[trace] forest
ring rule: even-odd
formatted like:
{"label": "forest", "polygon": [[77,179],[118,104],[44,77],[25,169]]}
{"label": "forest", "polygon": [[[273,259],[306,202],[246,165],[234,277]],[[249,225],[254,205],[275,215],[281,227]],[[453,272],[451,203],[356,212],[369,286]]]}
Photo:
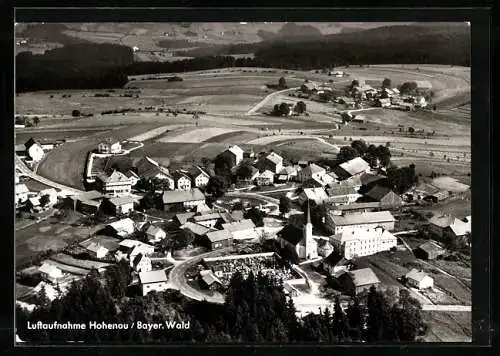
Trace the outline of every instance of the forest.
{"label": "forest", "polygon": [[[401,289],[399,296],[381,292],[373,287],[358,298],[354,297],[345,311],[341,308],[339,298],[335,299],[334,310],[323,309],[320,314],[309,314],[303,317],[297,317],[294,302],[283,293],[282,282],[260,274],[255,276],[251,273],[246,279],[239,273],[235,273],[226,291],[226,297],[223,305],[188,300],[175,291],[153,292],[144,297],[131,294],[127,286],[130,282],[130,267],[124,262],[110,268],[102,275],[95,270],[82,280],[74,282],[66,295],[51,302],[47,299],[42,288],[37,298],[40,305],[31,314],[20,307],[16,307],[16,324],[18,336],[24,341],[38,344],[77,341],[108,344],[128,342],[132,343],[159,344],[180,342],[207,343],[233,343],[244,342],[267,343],[304,342],[327,343],[403,343],[416,342],[419,336],[425,334],[427,327],[421,316],[421,307],[418,301],[410,297],[408,291]],[[162,323],[166,321],[189,322],[190,328],[175,330],[154,330],[150,332],[130,327],[124,330],[62,330],[31,330],[27,328],[28,321],[47,323],[60,322],[84,323],[88,325],[90,321],[131,324],[140,321],[150,323]]]}

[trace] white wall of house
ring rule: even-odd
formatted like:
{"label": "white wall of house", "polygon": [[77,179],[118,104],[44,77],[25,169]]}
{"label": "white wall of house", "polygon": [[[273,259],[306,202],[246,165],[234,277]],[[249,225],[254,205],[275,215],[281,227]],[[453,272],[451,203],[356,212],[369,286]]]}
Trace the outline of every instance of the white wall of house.
{"label": "white wall of house", "polygon": [[149,292],[153,291],[162,292],[160,291],[165,291],[167,288],[167,284],[166,280],[161,282],[142,284],[142,288],[143,296],[147,295]]}
{"label": "white wall of house", "polygon": [[189,178],[185,177],[180,177],[177,181],[177,189],[182,190],[190,190],[191,188],[191,181]]}
{"label": "white wall of house", "polygon": [[28,155],[30,156],[33,161],[38,162],[43,158],[44,154],[44,152],[41,146],[37,144],[33,144],[28,150]]}

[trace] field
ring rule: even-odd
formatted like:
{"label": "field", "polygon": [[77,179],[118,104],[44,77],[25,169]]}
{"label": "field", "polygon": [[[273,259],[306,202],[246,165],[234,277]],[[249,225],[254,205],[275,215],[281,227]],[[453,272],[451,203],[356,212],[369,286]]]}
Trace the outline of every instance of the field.
{"label": "field", "polygon": [[428,325],[428,333],[424,336],[424,340],[428,342],[472,342],[472,316],[471,312],[452,312],[430,311],[423,311],[422,313],[424,320]]}

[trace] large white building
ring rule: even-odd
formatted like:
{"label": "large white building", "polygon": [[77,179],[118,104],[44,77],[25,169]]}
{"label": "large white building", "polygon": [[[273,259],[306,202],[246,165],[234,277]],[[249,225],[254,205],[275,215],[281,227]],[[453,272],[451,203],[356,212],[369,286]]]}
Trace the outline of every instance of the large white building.
{"label": "large white building", "polygon": [[354,257],[359,257],[372,255],[382,251],[387,251],[396,246],[397,244],[397,238],[388,231],[382,228],[366,229],[356,228],[354,229],[345,229],[340,233],[333,236],[332,235],[331,242],[334,247],[341,255],[347,259],[351,259]]}
{"label": "large white building", "polygon": [[325,223],[330,230],[335,234],[343,233],[344,229],[372,229],[377,227],[381,227],[390,231],[394,229],[395,219],[389,211],[365,212],[354,213],[342,216],[336,215],[331,209],[326,215]]}
{"label": "large white building", "polygon": [[122,150],[121,143],[117,140],[110,138],[108,138],[108,139],[98,144],[98,152],[104,154],[113,154],[120,153]]}
{"label": "large white building", "polygon": [[114,196],[130,195],[132,186],[132,181],[128,177],[122,173],[118,171],[114,170],[109,176],[103,174],[97,177],[100,183],[101,190],[104,194],[108,194]]}

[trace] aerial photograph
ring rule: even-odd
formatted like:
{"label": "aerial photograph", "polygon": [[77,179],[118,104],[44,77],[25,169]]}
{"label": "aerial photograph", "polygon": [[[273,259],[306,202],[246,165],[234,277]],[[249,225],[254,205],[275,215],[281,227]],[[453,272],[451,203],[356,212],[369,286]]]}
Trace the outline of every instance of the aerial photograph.
{"label": "aerial photograph", "polygon": [[15,173],[15,345],[210,344],[398,344],[472,341],[471,298],[471,110],[470,24],[465,22],[291,22],[47,23],[15,23]]}

